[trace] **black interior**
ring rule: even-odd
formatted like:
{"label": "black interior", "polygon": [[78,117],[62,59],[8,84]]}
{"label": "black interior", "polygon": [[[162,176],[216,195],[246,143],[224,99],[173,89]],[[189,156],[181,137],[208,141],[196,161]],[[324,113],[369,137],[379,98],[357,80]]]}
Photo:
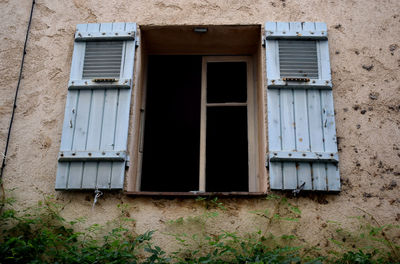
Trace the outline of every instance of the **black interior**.
{"label": "black interior", "polygon": [[207,64],[207,102],[210,103],[238,102],[247,102],[247,85],[246,62],[213,62]]}
{"label": "black interior", "polygon": [[[148,65],[147,90],[141,186],[141,191],[176,192],[185,192],[199,190],[200,127],[202,56],[153,55],[149,56]],[[206,192],[248,191],[248,153],[247,130],[247,106],[224,106],[222,107],[207,107],[206,152]],[[207,103],[240,102],[247,102],[247,95],[246,62],[220,62],[207,64]]]}
{"label": "black interior", "polygon": [[247,132],[247,107],[242,106],[238,107],[209,107],[207,111],[206,163],[206,191],[215,192],[248,191],[248,155]]}
{"label": "black interior", "polygon": [[200,115],[201,89],[201,56],[159,56],[149,56],[148,65],[147,95],[146,102],[145,124],[141,186],[141,191],[168,191],[185,192],[199,190]]}

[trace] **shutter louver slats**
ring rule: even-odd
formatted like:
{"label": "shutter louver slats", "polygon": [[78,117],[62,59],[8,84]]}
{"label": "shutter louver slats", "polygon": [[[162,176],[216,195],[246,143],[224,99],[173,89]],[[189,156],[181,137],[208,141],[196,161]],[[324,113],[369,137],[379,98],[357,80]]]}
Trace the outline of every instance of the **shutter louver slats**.
{"label": "shutter louver slats", "polygon": [[[102,24],[83,24],[77,26],[77,31],[86,36],[84,41],[75,41],[65,116],[56,183],[56,189],[122,189],[123,187],[126,157],[131,87],[133,76],[133,66],[135,50],[135,40],[131,37],[124,40],[113,41],[114,32],[123,33],[129,31],[129,35],[136,31],[136,23],[104,23]],[[90,79],[97,78],[103,79],[112,78],[120,79],[115,82],[106,82],[98,83]],[[97,35],[92,32],[106,32],[107,40],[97,37],[90,40],[90,35]]]}
{"label": "shutter louver slats", "polygon": [[[304,190],[331,191],[340,191],[340,180],[337,162],[338,162],[336,137],[329,57],[329,52],[327,40],[327,28],[325,23],[297,22],[283,23],[267,22],[265,26],[266,34],[266,53],[268,92],[268,113],[270,184],[271,189],[292,190],[298,188],[304,184]],[[310,37],[306,32],[315,32],[325,33],[323,38]],[[311,81],[286,81],[286,78],[309,78]]]}
{"label": "shutter louver slats", "polygon": [[111,77],[120,78],[120,72],[122,56],[123,42],[121,41],[103,41],[99,42],[90,42],[86,43],[86,47],[85,54],[83,70],[83,79],[90,78],[103,77],[107,78],[108,77],[113,78]]}

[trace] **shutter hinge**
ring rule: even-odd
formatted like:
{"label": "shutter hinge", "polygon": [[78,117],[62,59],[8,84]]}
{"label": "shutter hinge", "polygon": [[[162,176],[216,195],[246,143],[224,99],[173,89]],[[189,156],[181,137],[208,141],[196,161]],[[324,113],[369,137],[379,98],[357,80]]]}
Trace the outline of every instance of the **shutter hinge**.
{"label": "shutter hinge", "polygon": [[266,39],[265,32],[263,35],[262,33],[261,40],[262,47],[265,47],[266,45]]}
{"label": "shutter hinge", "polygon": [[135,46],[136,48],[140,46],[140,36],[136,36],[135,41],[136,39],[135,44]]}
{"label": "shutter hinge", "polygon": [[125,166],[127,168],[131,167],[130,166],[130,155],[126,155]]}

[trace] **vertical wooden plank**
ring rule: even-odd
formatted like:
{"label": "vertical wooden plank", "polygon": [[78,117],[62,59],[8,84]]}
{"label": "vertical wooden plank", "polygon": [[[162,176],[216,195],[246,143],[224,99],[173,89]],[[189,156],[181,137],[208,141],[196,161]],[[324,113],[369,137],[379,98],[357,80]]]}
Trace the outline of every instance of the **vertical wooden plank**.
{"label": "vertical wooden plank", "polygon": [[290,22],[289,25],[290,31],[293,32],[299,32],[299,34],[302,30],[302,27],[301,22]]}
{"label": "vertical wooden plank", "polygon": [[[319,57],[320,71],[320,79],[327,80],[331,81],[330,56],[329,58],[329,47],[328,40],[319,40],[321,41],[317,41],[317,45]],[[322,30],[326,32],[327,31],[327,27],[325,23],[315,23],[317,30]]]}
{"label": "vertical wooden plank", "polygon": [[[282,150],[287,151],[296,151],[295,128],[294,108],[293,93],[293,89],[281,89],[280,94],[281,104],[281,118],[282,140]],[[295,162],[283,162],[283,179],[284,189],[295,189],[297,186],[297,173],[296,166]]]}
{"label": "vertical wooden plank", "polygon": [[270,188],[273,189],[279,190],[283,189],[283,180],[282,163],[280,162],[270,162],[269,166],[270,182]]}
{"label": "vertical wooden plank", "polygon": [[[310,141],[310,145],[311,151],[316,152],[324,152],[324,146],[323,142],[324,138],[323,136],[322,119],[321,107],[320,92],[319,90],[308,90],[308,113],[309,121]],[[327,187],[326,182],[326,175],[325,164],[317,162],[312,163],[313,187],[314,190],[326,190]]]}
{"label": "vertical wooden plank", "polygon": [[199,192],[205,192],[206,182],[206,131],[207,119],[206,121],[207,107],[206,105],[207,101],[207,88],[206,84],[207,80],[207,58],[203,56],[202,61],[202,70],[201,93],[201,118],[200,123],[201,121],[200,128],[200,143],[199,178]]}
{"label": "vertical wooden plank", "polygon": [[289,32],[289,23],[287,22],[278,22],[276,23],[277,29],[277,31],[280,31]]}
{"label": "vertical wooden plank", "polygon": [[302,24],[303,31],[313,31],[317,30],[315,28],[315,23],[313,22],[304,22],[300,23]]}
{"label": "vertical wooden plank", "polygon": [[70,162],[69,175],[67,189],[81,189],[82,180],[83,170],[83,162]]}
{"label": "vertical wooden plank", "polygon": [[267,40],[266,43],[266,59],[267,75],[267,79],[268,81],[275,80],[280,78],[279,57],[279,50],[278,41],[272,40]]}
{"label": "vertical wooden plank", "polygon": [[274,32],[278,29],[276,29],[276,24],[278,23],[274,22],[266,22],[265,25],[265,31],[269,31]]}
{"label": "vertical wooden plank", "polygon": [[[114,150],[115,127],[116,121],[117,105],[119,93],[119,89],[106,89],[105,94],[104,112],[103,116],[102,129],[100,148],[101,151]],[[98,188],[110,188],[111,170],[112,162],[105,162],[100,162],[99,167],[97,179],[97,184]]]}
{"label": "vertical wooden plank", "polygon": [[[281,116],[280,94],[280,90],[276,89],[269,89],[267,93],[268,99],[268,138],[269,152],[278,151],[282,150]],[[267,80],[269,84],[272,80],[280,79],[279,60],[279,52],[278,41],[272,40],[266,40],[266,60]],[[283,189],[283,181],[282,162],[269,162],[269,167],[270,189]],[[277,22],[267,22],[265,25],[265,31],[277,32]]]}
{"label": "vertical wooden plank", "polygon": [[69,172],[69,168],[70,164],[69,162],[58,162],[57,172],[56,177],[55,189],[65,189],[67,188],[67,184]]}
{"label": "vertical wooden plank", "polygon": [[[310,151],[309,130],[308,119],[307,100],[306,89],[294,89],[294,106],[296,130],[296,143],[297,151]],[[304,190],[312,190],[312,186],[311,169],[310,164],[305,162],[299,162],[296,167],[298,176],[297,183],[297,187],[298,187],[305,183]]]}
{"label": "vertical wooden plank", "polygon": [[248,154],[249,164],[248,162],[249,170],[248,178],[249,187],[248,192],[257,192],[258,189],[257,168],[258,163],[257,162],[256,148],[257,142],[257,132],[255,131],[257,114],[255,107],[256,106],[255,99],[255,90],[253,78],[254,73],[252,60],[248,59],[245,59],[247,66],[247,111],[248,133]]}
{"label": "vertical wooden plank", "polygon": [[[90,112],[91,117],[89,121],[88,132],[88,138],[87,143],[86,150],[91,151],[100,151],[100,139],[102,131],[103,110],[104,102],[104,98],[105,90],[101,89],[101,90],[94,89],[96,90],[92,90],[92,100]],[[91,189],[96,188],[96,182],[98,166],[98,162],[86,162],[85,167],[84,176],[82,182],[82,188],[87,189]]]}
{"label": "vertical wooden plank", "polygon": [[[130,109],[131,95],[132,87],[129,89],[120,89],[119,92],[117,113],[114,148],[116,150],[126,150],[127,148]],[[124,41],[124,51],[121,69],[121,78],[129,79],[133,79],[133,78],[136,44],[136,38],[135,41]],[[111,188],[123,188],[125,166],[125,162],[113,162],[111,180]],[[113,23],[113,31],[124,30],[132,31],[136,32],[136,23]]]}
{"label": "vertical wooden plank", "polygon": [[[281,123],[281,119],[280,112],[281,114],[280,105],[280,89],[269,89],[268,92],[268,124],[269,152],[278,151],[282,150]],[[271,162],[269,171],[270,177],[270,185],[271,189],[283,189],[282,166],[280,162]]]}
{"label": "vertical wooden plank", "polygon": [[[333,94],[331,90],[321,90],[321,101],[323,121],[323,128],[325,143],[324,141],[325,147],[325,152],[336,154],[337,152],[337,143],[336,134],[335,121],[333,101]],[[327,176],[328,190],[339,191],[340,189],[340,178],[338,169],[336,164],[327,163]]]}
{"label": "vertical wooden plank", "polygon": [[[87,140],[85,150],[99,150],[99,145],[101,130],[99,129],[101,126],[102,111],[104,96],[104,90],[91,90],[92,95],[90,109],[90,117],[88,127],[87,136]],[[82,189],[91,189],[96,188],[96,182],[98,166],[98,162],[84,162],[83,164]],[[101,28],[101,24],[88,24],[87,31],[94,32],[98,32]]]}
{"label": "vertical wooden plank", "polygon": [[123,188],[125,169],[125,162],[112,162],[112,167],[110,184],[110,188],[113,189],[121,189]]}
{"label": "vertical wooden plank", "polygon": [[[72,145],[72,150],[79,151],[85,150],[87,141],[88,130],[88,126],[90,118],[90,109],[91,105],[92,93],[90,90],[81,90],[77,93],[79,97],[77,101],[76,114],[75,128]],[[82,162],[71,162],[70,169],[68,184],[68,188],[75,189],[81,188],[82,184],[83,167],[84,163]]]}

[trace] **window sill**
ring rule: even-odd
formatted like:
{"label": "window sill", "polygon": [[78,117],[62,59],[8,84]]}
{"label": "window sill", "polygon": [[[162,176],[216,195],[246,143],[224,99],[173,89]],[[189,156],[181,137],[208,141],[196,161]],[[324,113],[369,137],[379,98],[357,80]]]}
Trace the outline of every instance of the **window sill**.
{"label": "window sill", "polygon": [[208,196],[229,197],[233,197],[237,196],[242,197],[247,197],[252,196],[250,197],[259,196],[264,196],[268,194],[265,192],[200,192],[196,193],[192,192],[147,192],[136,191],[136,192],[129,191],[124,193],[129,196],[164,196],[185,197],[197,197],[199,196],[204,197]]}

